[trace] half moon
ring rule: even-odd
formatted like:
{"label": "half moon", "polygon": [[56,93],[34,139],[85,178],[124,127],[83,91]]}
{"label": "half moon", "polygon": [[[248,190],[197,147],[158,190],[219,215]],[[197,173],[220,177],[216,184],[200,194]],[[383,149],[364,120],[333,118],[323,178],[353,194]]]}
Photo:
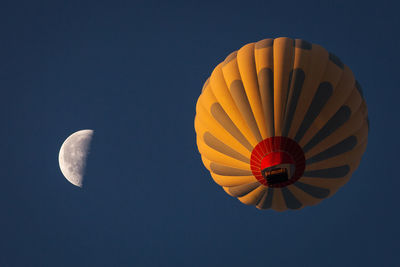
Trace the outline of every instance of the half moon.
{"label": "half moon", "polygon": [[86,162],[94,130],[81,130],[74,133],[67,138],[62,145],[60,149],[59,156],[59,165],[62,173],[69,182],[77,186],[82,187],[86,164]]}

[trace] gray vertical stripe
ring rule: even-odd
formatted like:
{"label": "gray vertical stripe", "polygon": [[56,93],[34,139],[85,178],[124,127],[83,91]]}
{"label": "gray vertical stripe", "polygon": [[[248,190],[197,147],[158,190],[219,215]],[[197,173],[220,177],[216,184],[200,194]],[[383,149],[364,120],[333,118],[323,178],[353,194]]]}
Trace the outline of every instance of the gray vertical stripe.
{"label": "gray vertical stripe", "polygon": [[309,159],[307,159],[306,164],[310,164],[328,159],[339,155],[347,152],[351,150],[356,146],[357,142],[357,138],[355,136],[351,136],[334,145],[322,152]]}
{"label": "gray vertical stripe", "polygon": [[257,204],[257,207],[261,209],[267,209],[271,208],[273,198],[274,190],[273,188],[268,188],[268,189],[261,198]]}
{"label": "gray vertical stripe", "polygon": [[281,188],[284,200],[285,200],[286,206],[290,209],[299,209],[302,205],[302,204],[293,194],[287,187],[282,187],[284,188]]}
{"label": "gray vertical stripe", "polygon": [[295,140],[298,144],[315,119],[320,113],[323,108],[332,94],[333,90],[332,85],[328,82],[324,82],[320,84],[308,110],[302,123],[295,137]]}
{"label": "gray vertical stripe", "polygon": [[210,164],[210,168],[212,172],[218,175],[229,176],[251,176],[253,175],[251,171],[247,170],[239,169],[231,167],[218,164],[214,162],[211,162]]}
{"label": "gray vertical stripe", "polygon": [[241,197],[251,192],[260,186],[260,184],[257,180],[257,182],[241,185],[238,186],[228,187],[227,190],[232,196],[237,197]]}
{"label": "gray vertical stripe", "polygon": [[288,86],[286,95],[286,99],[283,101],[283,105],[284,105],[282,109],[282,117],[285,118],[286,116],[287,109],[288,105],[288,101],[290,94],[291,85],[293,76],[293,69],[292,69],[289,74],[288,83],[287,87]]}
{"label": "gray vertical stripe", "polygon": [[262,138],[255,119],[248,99],[242,82],[241,80],[234,80],[230,86],[230,88],[231,94],[236,104],[240,111],[242,116],[246,122],[252,132],[254,136],[258,141],[258,142],[262,141]]}
{"label": "gray vertical stripe", "polygon": [[236,151],[219,140],[210,133],[209,132],[205,132],[203,136],[203,139],[206,144],[213,149],[229,157],[236,159],[245,163],[249,163],[250,159]]}
{"label": "gray vertical stripe", "polygon": [[308,194],[316,198],[321,199],[325,198],[329,195],[330,191],[331,190],[319,187],[314,186],[297,181],[297,182],[293,185],[297,187]]}
{"label": "gray vertical stripe", "polygon": [[350,118],[351,112],[350,108],[347,106],[342,106],[335,114],[318,132],[303,148],[304,154],[308,151],[338,129],[339,128]]}
{"label": "gray vertical stripe", "polygon": [[300,69],[295,69],[293,72],[291,84],[288,98],[289,98],[287,111],[285,114],[284,127],[282,135],[287,137],[294,116],[303,85],[305,77],[305,74],[303,70],[299,68]]}
{"label": "gray vertical stripe", "polygon": [[261,100],[266,120],[270,124],[266,126],[269,130],[271,135],[275,132],[274,127],[274,108],[273,110],[274,105],[273,98],[274,100],[273,85],[274,81],[273,80],[273,71],[269,68],[263,68],[258,74],[258,81],[260,93]]}
{"label": "gray vertical stripe", "polygon": [[307,50],[311,50],[312,48],[312,44],[304,40],[300,39],[296,39],[295,42],[295,47],[298,48],[304,49]]}
{"label": "gray vertical stripe", "polygon": [[350,170],[350,168],[348,165],[345,165],[337,167],[323,169],[317,170],[308,171],[304,172],[303,176],[306,177],[326,178],[341,178],[348,174]]}
{"label": "gray vertical stripe", "polygon": [[211,107],[211,113],[215,120],[228,132],[245,147],[251,152],[253,149],[252,145],[247,140],[236,126],[229,117],[219,103],[214,103]]}
{"label": "gray vertical stripe", "polygon": [[255,45],[255,49],[260,49],[270,47],[274,46],[273,45],[274,39],[263,39],[265,40],[258,41]]}
{"label": "gray vertical stripe", "polygon": [[340,59],[335,54],[331,53],[329,53],[329,59],[335,64],[342,69],[344,69],[344,65]]}

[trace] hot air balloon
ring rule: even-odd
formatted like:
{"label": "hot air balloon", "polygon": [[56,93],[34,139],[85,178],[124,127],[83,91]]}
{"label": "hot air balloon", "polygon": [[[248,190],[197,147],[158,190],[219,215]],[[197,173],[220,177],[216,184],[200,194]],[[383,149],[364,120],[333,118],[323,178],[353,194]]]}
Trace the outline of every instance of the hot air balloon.
{"label": "hot air balloon", "polygon": [[270,209],[281,211],[314,205],[331,196],[348,181],[358,166],[366,148],[369,125],[366,103],[360,85],[355,79],[351,70],[336,56],[318,45],[300,39],[279,38],[275,39],[265,39],[255,43],[249,43],[231,54],[215,68],[205,83],[196,105],[195,127],[198,148],[204,165],[209,171],[214,181],[223,188],[226,193],[239,199],[242,203],[255,206],[260,209]]}

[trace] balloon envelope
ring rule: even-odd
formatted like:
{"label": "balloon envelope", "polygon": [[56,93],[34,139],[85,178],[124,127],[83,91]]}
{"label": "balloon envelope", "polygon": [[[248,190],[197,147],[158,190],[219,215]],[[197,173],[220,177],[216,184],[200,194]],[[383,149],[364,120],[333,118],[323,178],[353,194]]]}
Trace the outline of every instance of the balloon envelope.
{"label": "balloon envelope", "polygon": [[348,181],[357,167],[366,148],[369,126],[366,103],[360,86],[355,79],[351,70],[337,57],[320,46],[298,39],[279,38],[263,40],[246,45],[231,54],[213,70],[211,75],[204,85],[196,106],[195,128],[197,136],[197,144],[204,164],[217,184],[223,187],[226,193],[249,205],[254,205],[260,209],[273,209],[279,211],[290,209],[299,209],[305,206],[317,204],[323,199],[331,196]]}

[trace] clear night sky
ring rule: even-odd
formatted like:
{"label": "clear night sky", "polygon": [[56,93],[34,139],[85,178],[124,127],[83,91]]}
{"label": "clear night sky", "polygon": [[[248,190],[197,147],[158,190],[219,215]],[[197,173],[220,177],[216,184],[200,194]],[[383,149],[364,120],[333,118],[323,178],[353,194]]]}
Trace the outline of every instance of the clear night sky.
{"label": "clear night sky", "polygon": [[[1,185],[0,190],[0,266],[399,266],[398,250],[400,237],[398,151],[400,146],[399,131],[399,6],[396,1],[342,1],[182,1],[179,5],[173,1],[2,1],[0,7],[0,117],[4,123],[0,136]],[[213,181],[202,163],[196,146],[194,126],[195,105],[203,84],[215,66],[230,53],[247,43],[282,36],[304,39],[321,45],[338,56],[351,68],[363,87],[369,110],[370,125],[369,144],[359,168],[348,183],[335,195],[316,206],[289,212],[260,211],[229,196]],[[75,187],[64,178],[58,166],[58,152],[63,141],[73,132],[87,128],[95,130],[84,188]]]}

